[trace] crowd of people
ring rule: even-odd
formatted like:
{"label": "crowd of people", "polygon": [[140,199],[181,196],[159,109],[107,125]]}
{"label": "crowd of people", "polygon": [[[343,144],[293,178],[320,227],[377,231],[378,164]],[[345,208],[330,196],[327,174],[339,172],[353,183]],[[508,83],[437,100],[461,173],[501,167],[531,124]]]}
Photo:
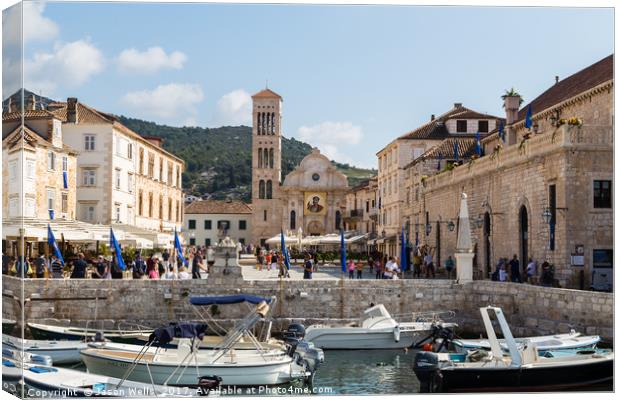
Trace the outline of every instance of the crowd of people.
{"label": "crowd of people", "polygon": [[540,277],[538,274],[538,264],[534,259],[530,257],[527,264],[522,268],[518,257],[515,253],[510,261],[508,258],[500,258],[491,277],[492,280],[504,282],[509,280],[512,282],[536,284],[539,283],[543,286],[553,286],[554,282],[555,269],[553,265],[546,261],[541,264]]}

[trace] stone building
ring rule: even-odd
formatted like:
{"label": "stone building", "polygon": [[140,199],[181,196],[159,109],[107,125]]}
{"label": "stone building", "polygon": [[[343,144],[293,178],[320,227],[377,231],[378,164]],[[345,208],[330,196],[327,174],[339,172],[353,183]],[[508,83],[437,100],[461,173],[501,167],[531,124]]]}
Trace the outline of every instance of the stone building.
{"label": "stone building", "polygon": [[[23,112],[12,112],[3,114],[3,140],[2,157],[3,185],[2,214],[5,220],[23,218],[49,220],[51,212],[55,218],[73,220],[76,216],[76,159],[77,151],[65,144],[62,122],[49,111],[31,108]],[[21,122],[22,114],[24,118],[24,126]],[[29,103],[33,108],[35,103]]]}
{"label": "stone building", "polygon": [[91,223],[112,224],[121,229],[132,231],[141,230],[164,234],[159,239],[154,235],[154,246],[170,246],[172,232],[181,228],[183,216],[183,200],[181,176],[184,166],[183,160],[164,150],[160,138],[142,136],[123,125],[112,115],[99,111],[80,102],[75,98],[68,98],[66,102],[55,102],[48,105],[49,111],[62,121],[65,142],[79,151],[77,162],[77,219]]}
{"label": "stone building", "polygon": [[335,232],[340,228],[345,205],[345,194],[348,189],[348,183],[345,175],[337,171],[330,161],[316,149],[302,160],[299,166],[281,181],[282,97],[269,89],[265,89],[252,96],[253,105],[252,154],[252,234],[251,239],[254,244],[264,245],[266,240],[278,234],[283,230],[297,230],[301,228],[304,235],[318,235]]}
{"label": "stone building", "polygon": [[[540,264],[546,260],[555,265],[555,278],[562,287],[587,288],[603,274],[612,275],[613,237],[613,206],[612,192],[613,168],[613,54],[600,61],[562,80],[556,79],[556,83],[528,104],[519,109],[519,99],[505,99],[506,127],[502,136],[496,128],[482,142],[487,155],[451,169],[423,177],[426,160],[408,166],[408,182],[405,186],[416,193],[408,206],[406,218],[433,226],[434,233],[420,236],[421,244],[427,244],[435,250],[435,261],[439,264],[455,251],[456,233],[439,227],[457,216],[461,192],[467,193],[476,253],[474,264],[476,278],[488,278],[499,258],[517,255],[522,265],[531,257]],[[529,107],[532,111],[532,126],[525,128],[525,118]]]}
{"label": "stone building", "polygon": [[356,231],[362,234],[369,233],[369,239],[373,239],[376,235],[378,209],[377,206],[377,177],[373,177],[350,189],[346,196],[346,209],[343,219],[344,225],[344,229],[348,231]]}
{"label": "stone building", "polygon": [[185,217],[183,235],[187,243],[191,245],[198,245],[211,246],[216,244],[222,239],[228,236],[236,242],[244,244],[249,243],[251,231],[252,213],[252,209],[249,205],[237,200],[197,200],[186,206],[185,211]]}
{"label": "stone building", "polygon": [[404,218],[402,205],[405,201],[405,177],[404,168],[431,148],[441,144],[446,138],[473,138],[478,132],[482,138],[496,128],[499,118],[491,115],[483,114],[465,107],[460,103],[455,103],[453,108],[438,117],[432,115],[430,121],[408,133],[399,137],[377,152],[378,162],[378,198],[379,206],[378,231],[381,235],[377,242],[380,250],[390,254],[397,254],[398,248],[398,235],[403,226]]}

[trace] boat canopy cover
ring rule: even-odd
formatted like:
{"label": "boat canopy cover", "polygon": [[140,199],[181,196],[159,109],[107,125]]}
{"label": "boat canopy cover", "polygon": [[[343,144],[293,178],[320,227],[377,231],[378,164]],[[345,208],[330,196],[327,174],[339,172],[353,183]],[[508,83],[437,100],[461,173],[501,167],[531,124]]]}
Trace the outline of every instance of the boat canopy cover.
{"label": "boat canopy cover", "polygon": [[192,323],[189,322],[185,323],[171,323],[170,325],[158,328],[153,331],[149,337],[149,341],[155,343],[166,344],[170,342],[175,338],[198,338],[202,340],[208,328],[208,324]]}
{"label": "boat canopy cover", "polygon": [[269,304],[271,301],[271,299],[251,295],[239,294],[241,295],[219,296],[198,296],[190,297],[190,304],[195,305],[217,305],[234,304],[246,302],[253,304],[258,304],[264,301]]}

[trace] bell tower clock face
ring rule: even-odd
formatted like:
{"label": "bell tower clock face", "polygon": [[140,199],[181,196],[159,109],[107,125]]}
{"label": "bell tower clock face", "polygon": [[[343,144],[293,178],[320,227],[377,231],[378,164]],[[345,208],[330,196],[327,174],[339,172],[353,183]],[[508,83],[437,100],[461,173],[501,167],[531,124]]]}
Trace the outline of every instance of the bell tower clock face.
{"label": "bell tower clock face", "polygon": [[313,181],[319,181],[320,177],[321,176],[317,173],[314,173],[312,176]]}

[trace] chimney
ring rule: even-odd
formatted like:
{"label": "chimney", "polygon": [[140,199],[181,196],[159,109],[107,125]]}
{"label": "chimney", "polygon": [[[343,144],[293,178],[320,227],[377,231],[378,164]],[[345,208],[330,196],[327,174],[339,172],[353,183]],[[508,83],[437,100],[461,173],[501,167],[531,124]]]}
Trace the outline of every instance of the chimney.
{"label": "chimney", "polygon": [[35,110],[36,108],[36,99],[34,94],[32,94],[27,100],[25,106],[25,110]]}
{"label": "chimney", "polygon": [[454,103],[454,108],[460,108],[462,107],[462,103]]}
{"label": "chimney", "polygon": [[555,83],[557,84],[559,81],[559,76],[556,75],[555,78]]}
{"label": "chimney", "polygon": [[508,96],[504,98],[504,107],[506,114],[506,124],[509,125],[513,123],[517,120],[519,108],[521,100],[521,96]]}
{"label": "chimney", "polygon": [[67,122],[78,123],[77,106],[77,98],[73,97],[69,97],[68,99],[67,97]]}
{"label": "chimney", "polygon": [[431,117],[431,121],[434,121],[435,119],[435,114],[432,114]]}

